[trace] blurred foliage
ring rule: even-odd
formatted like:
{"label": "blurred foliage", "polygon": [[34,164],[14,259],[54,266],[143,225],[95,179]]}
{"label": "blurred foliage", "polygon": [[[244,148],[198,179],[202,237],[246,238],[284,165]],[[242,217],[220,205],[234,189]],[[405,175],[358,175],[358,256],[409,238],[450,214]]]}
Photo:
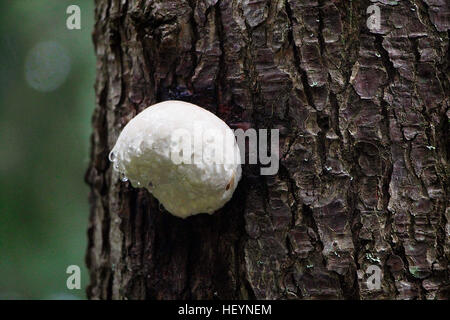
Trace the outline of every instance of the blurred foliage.
{"label": "blurred foliage", "polygon": [[[88,189],[83,180],[88,163],[89,139],[91,131],[90,119],[94,108],[95,100],[93,87],[95,78],[95,57],[91,37],[94,15],[94,1],[84,0],[73,1],[55,0],[2,0],[0,4],[0,299],[85,299],[85,288],[89,281],[84,259],[87,243],[88,205],[87,201]],[[70,70],[64,82],[53,91],[45,92],[33,89],[26,77],[26,61],[36,44],[49,41],[64,49],[70,61]],[[66,286],[66,267],[74,264],[80,266],[82,273],[82,290],[69,290]],[[81,7],[81,30],[68,30],[66,26],[66,9],[71,3]],[[48,56],[46,62],[50,67],[59,65],[52,62],[53,56]]]}

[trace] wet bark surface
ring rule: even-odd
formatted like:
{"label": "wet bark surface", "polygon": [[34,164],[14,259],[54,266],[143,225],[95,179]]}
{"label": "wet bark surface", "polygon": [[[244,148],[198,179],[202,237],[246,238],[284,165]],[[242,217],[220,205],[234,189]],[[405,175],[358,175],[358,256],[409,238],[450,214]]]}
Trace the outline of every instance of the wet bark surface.
{"label": "wet bark surface", "polygon": [[[91,188],[90,198],[91,208],[87,262],[91,278],[88,295],[92,299],[447,299],[450,295],[449,117],[449,27],[450,5],[448,0],[379,1],[382,28],[372,32],[366,26],[370,1],[318,0],[163,0],[96,0],[96,26],[93,35],[97,57],[96,106],[93,118],[92,153],[86,179]],[[108,154],[125,124],[149,105],[170,99],[193,102],[213,112],[229,124],[246,123],[253,128],[280,129],[280,170],[276,176],[261,176],[257,165],[244,165],[243,178],[231,201],[212,216],[202,214],[183,220],[168,214],[146,190],[132,188],[128,182],[121,182],[108,161]],[[366,270],[371,265],[379,266],[383,275],[380,289],[368,288]]]}

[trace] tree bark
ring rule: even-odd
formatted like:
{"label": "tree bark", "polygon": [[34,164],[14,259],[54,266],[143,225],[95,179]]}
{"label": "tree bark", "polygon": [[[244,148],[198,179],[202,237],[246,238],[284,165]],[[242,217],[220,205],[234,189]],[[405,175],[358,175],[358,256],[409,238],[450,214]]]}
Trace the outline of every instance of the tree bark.
{"label": "tree bark", "polygon": [[[449,116],[449,27],[450,5],[448,0],[381,0],[375,4],[381,9],[381,28],[372,32],[366,26],[370,1],[326,0],[120,0],[97,0],[93,36],[97,58],[96,107],[93,118],[92,153],[86,180],[91,188],[90,198],[91,208],[87,259],[91,280],[87,293],[90,299],[447,299],[450,295]],[[253,128],[276,128],[280,130],[280,170],[276,176],[260,176],[258,165],[244,165],[242,179],[231,201],[212,216],[203,214],[183,220],[168,214],[146,190],[132,188],[128,182],[121,182],[108,161],[108,155],[124,125],[147,106],[169,99],[189,101],[213,112],[229,124],[246,122]],[[381,288],[368,288],[366,270],[371,265],[379,266],[382,272]]]}

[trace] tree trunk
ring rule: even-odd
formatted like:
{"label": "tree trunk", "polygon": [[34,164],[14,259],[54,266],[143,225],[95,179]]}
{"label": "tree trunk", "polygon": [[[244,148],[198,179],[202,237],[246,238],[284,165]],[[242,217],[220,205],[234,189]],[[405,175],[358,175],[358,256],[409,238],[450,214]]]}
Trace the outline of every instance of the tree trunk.
{"label": "tree trunk", "polygon": [[[92,299],[429,299],[450,297],[449,116],[449,0],[380,1],[374,4],[381,9],[381,27],[376,30],[367,27],[369,1],[335,0],[96,0],[96,27],[93,34],[97,58],[96,107],[93,118],[92,155],[86,179],[91,188],[90,198],[91,208],[87,262],[91,278],[87,296]],[[147,106],[169,99],[189,101],[213,112],[229,124],[245,122],[253,128],[276,128],[280,130],[280,170],[276,176],[261,176],[257,165],[244,165],[242,179],[231,201],[214,215],[202,214],[183,220],[168,214],[145,189],[133,189],[128,182],[121,182],[108,161],[108,155],[124,125]],[[377,265],[382,271],[381,286],[374,288],[368,284],[368,267]]]}

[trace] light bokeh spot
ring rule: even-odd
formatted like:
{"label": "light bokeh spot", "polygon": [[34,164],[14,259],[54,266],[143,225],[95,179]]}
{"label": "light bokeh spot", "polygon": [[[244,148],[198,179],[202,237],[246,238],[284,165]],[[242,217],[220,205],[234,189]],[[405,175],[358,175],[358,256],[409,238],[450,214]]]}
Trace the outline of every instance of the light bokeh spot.
{"label": "light bokeh spot", "polygon": [[46,41],[38,43],[35,47],[31,49],[27,56],[25,64],[25,78],[29,86],[38,91],[45,92],[50,92],[55,90],[63,84],[70,72],[71,64],[71,60],[65,48],[55,41]]}

